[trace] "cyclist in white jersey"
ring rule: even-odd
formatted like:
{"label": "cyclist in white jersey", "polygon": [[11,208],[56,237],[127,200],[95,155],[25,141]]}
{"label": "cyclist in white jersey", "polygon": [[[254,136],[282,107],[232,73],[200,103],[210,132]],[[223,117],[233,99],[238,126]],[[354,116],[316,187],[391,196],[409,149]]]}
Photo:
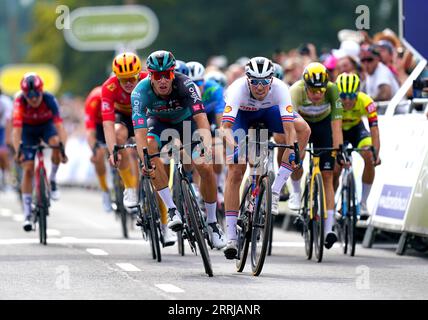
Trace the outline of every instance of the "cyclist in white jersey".
{"label": "cyclist in white jersey", "polygon": [[[242,147],[238,145],[247,134],[250,126],[260,123],[264,123],[269,132],[285,134],[285,144],[293,144],[296,139],[296,132],[294,124],[295,117],[287,84],[273,77],[274,71],[273,63],[268,59],[260,56],[250,59],[246,66],[246,76],[238,79],[228,88],[226,95],[226,105],[222,120],[222,129],[229,146],[233,145],[236,149],[232,156],[229,151],[226,158],[229,162],[233,156],[233,163],[229,165],[225,191],[225,206],[228,242],[225,252],[226,258],[231,259],[236,258],[237,248],[236,224],[239,210],[239,189],[247,167],[246,157],[242,162]],[[272,186],[272,214],[278,214],[279,193],[292,172],[301,161],[296,161],[294,151],[288,149],[284,152],[280,168]],[[261,133],[261,140],[267,139],[267,131],[265,136]],[[231,128],[233,131],[233,138]]]}

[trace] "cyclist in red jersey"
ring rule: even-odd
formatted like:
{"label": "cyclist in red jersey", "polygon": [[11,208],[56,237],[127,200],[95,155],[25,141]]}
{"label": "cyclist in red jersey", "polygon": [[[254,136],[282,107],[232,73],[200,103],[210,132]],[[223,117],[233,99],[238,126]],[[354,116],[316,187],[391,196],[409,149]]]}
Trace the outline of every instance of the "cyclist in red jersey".
{"label": "cyclist in red jersey", "polygon": [[101,102],[102,116],[104,133],[109,153],[109,160],[111,164],[119,169],[119,174],[125,186],[123,202],[125,207],[130,208],[137,206],[138,197],[137,196],[137,175],[132,173],[132,167],[133,163],[128,150],[121,150],[118,155],[118,161],[116,162],[113,156],[113,149],[116,144],[125,144],[129,138],[134,136],[134,131],[132,121],[131,95],[132,91],[139,81],[147,76],[147,72],[141,72],[141,61],[137,55],[129,52],[119,54],[115,57],[112,64],[112,68],[115,75],[111,76],[102,86]]}
{"label": "cyclist in red jersey", "polygon": [[107,182],[106,168],[105,164],[106,144],[103,128],[103,122],[101,110],[101,105],[102,87],[97,85],[89,94],[85,102],[85,124],[88,143],[93,153],[91,157],[91,162],[94,163],[95,169],[99,182],[100,187],[102,191],[103,207],[106,212],[111,212],[112,210],[110,194]]}
{"label": "cyclist in red jersey", "polygon": [[[21,91],[17,95],[14,102],[13,121],[13,145],[16,153],[19,157],[17,160],[22,163],[23,170],[22,191],[22,198],[24,213],[24,231],[32,231],[31,214],[31,210],[34,169],[34,162],[36,150],[32,149],[26,149],[25,146],[35,146],[42,140],[51,146],[58,146],[61,142],[65,145],[66,137],[66,133],[59,112],[59,107],[55,98],[52,94],[43,91],[43,81],[36,73],[26,73],[21,81]],[[56,182],[56,175],[60,162],[65,163],[68,158],[63,158],[59,149],[53,149],[52,154],[52,165],[49,178],[51,190],[51,200],[59,200],[59,194]],[[20,150],[21,143],[23,148]]]}

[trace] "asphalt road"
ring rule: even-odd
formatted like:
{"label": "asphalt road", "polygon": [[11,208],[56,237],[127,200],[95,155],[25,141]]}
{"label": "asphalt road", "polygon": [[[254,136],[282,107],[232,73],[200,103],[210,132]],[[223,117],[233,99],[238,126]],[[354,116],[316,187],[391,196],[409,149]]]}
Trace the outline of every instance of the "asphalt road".
{"label": "asphalt road", "polygon": [[224,299],[242,300],[289,299],[428,299],[428,255],[409,250],[403,257],[395,254],[396,243],[376,243],[372,249],[365,249],[358,245],[355,257],[344,256],[339,245],[325,252],[323,263],[306,260],[301,235],[294,231],[285,231],[277,227],[274,231],[273,255],[267,258],[261,275],[257,277],[251,276],[249,264],[241,274],[236,272],[234,262],[225,259],[221,250],[210,251],[215,276],[210,278],[205,275],[201,258],[190,254],[190,248],[184,257],[178,255],[176,246],[164,248],[161,264],[151,259],[149,244],[142,239],[139,230],[133,230],[128,240],[122,239],[120,225],[113,215],[102,212],[101,195],[95,191],[71,189],[63,189],[60,201],[53,203],[48,221],[48,246],[38,244],[38,234],[34,232],[27,233],[22,230],[22,213],[14,193],[0,193],[0,299],[118,299],[167,300],[182,299],[187,300]]}

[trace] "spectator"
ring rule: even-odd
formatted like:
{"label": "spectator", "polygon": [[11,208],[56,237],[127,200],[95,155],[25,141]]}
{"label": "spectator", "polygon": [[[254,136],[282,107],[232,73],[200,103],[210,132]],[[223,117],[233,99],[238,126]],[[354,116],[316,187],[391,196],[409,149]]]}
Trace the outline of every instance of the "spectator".
{"label": "spectator", "polygon": [[396,51],[395,48],[390,41],[386,40],[381,40],[377,42],[376,43],[376,47],[380,55],[380,58],[381,62],[387,66],[395,76],[399,76],[397,70],[394,65],[394,56],[396,55]]}
{"label": "spectator", "polygon": [[394,75],[380,60],[380,55],[375,46],[361,47],[360,57],[366,81],[365,86],[365,92],[376,101],[384,101],[391,100],[400,87]]}
{"label": "spectator", "polygon": [[304,68],[302,59],[298,56],[294,57],[292,57],[287,59],[284,66],[285,76],[285,82],[289,85],[291,85],[298,81],[301,77]]}

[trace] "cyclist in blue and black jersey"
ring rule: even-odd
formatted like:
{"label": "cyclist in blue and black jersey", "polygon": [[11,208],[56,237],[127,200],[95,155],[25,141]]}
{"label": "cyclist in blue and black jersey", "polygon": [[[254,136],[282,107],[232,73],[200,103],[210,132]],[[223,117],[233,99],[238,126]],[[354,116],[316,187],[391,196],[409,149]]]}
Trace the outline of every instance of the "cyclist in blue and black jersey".
{"label": "cyclist in blue and black jersey", "polygon": [[[211,152],[211,139],[209,126],[204,107],[196,86],[187,76],[175,71],[176,60],[171,52],[162,50],[151,53],[147,59],[147,68],[149,72],[149,77],[139,82],[131,94],[132,110],[132,117],[136,140],[138,153],[141,159],[144,159],[143,148],[148,147],[150,154],[156,154],[168,142],[171,135],[164,137],[167,129],[172,134],[176,134],[183,144],[189,144],[196,131],[204,138],[203,142],[206,153],[206,158],[210,158]],[[226,239],[224,234],[217,222],[216,212],[217,188],[214,173],[212,169],[212,164],[195,160],[199,157],[192,149],[187,155],[192,155],[192,164],[203,180],[200,191],[204,200],[207,216],[208,231],[211,243],[217,248],[223,248],[226,244]],[[168,209],[170,220],[167,226],[176,232],[182,228],[182,219],[181,214],[177,209],[168,186],[168,177],[163,162],[159,157],[155,157],[152,161],[155,166],[152,182]]]}

